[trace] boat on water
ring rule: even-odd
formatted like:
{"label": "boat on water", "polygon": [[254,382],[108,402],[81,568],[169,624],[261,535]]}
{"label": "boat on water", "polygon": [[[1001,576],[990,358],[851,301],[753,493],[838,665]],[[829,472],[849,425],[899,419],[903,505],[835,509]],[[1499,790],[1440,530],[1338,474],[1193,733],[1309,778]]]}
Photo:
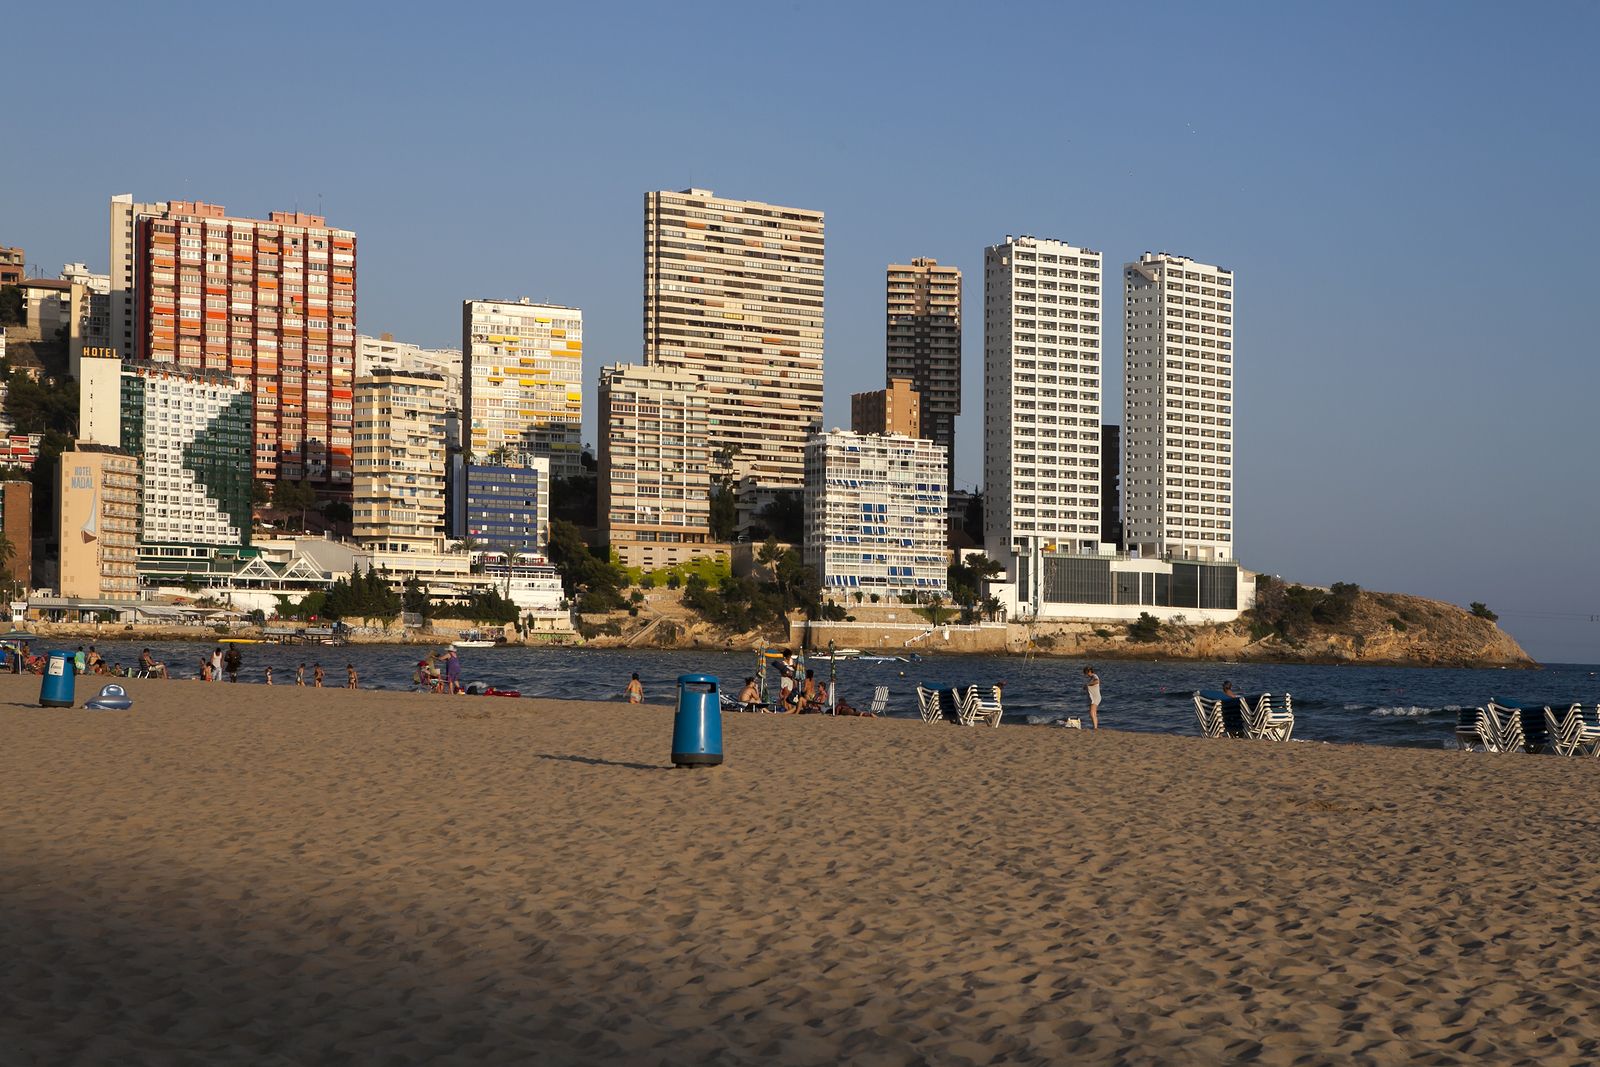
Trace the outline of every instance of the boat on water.
{"label": "boat on water", "polygon": [[851,648],[845,648],[814,653],[809,658],[813,660],[834,660],[864,658],[862,650]]}
{"label": "boat on water", "polygon": [[867,663],[878,663],[911,662],[908,658],[903,656],[885,655],[862,655],[857,657],[858,662]]}
{"label": "boat on water", "polygon": [[468,630],[460,633],[456,639],[452,642],[451,647],[458,649],[471,648],[492,648],[497,646],[500,642],[478,630]]}

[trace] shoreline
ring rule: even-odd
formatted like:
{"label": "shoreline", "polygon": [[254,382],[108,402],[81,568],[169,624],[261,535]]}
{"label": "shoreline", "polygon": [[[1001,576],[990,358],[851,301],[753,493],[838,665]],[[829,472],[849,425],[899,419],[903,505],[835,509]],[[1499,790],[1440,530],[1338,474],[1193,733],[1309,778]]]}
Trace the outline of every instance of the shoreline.
{"label": "shoreline", "polygon": [[725,716],[725,764],[688,771],[668,766],[673,714],[665,707],[555,700],[451,701],[394,692],[234,688],[224,704],[204,688],[130,679],[131,713],[32,708],[39,679],[0,678],[0,799],[9,819],[0,847],[0,934],[23,981],[9,1004],[14,1045],[24,1060],[114,1064],[202,1056],[217,1064],[367,1058],[569,1062],[1160,1063],[1476,1060],[1579,1062],[1590,1056],[1600,989],[1569,980],[1590,962],[1581,938],[1550,935],[1571,925],[1571,903],[1600,893],[1600,877],[1565,817],[1527,818],[1512,835],[1502,825],[1506,795],[1539,812],[1588,810],[1600,763],[1346,745],[1214,745],[1202,739],[1123,732],[930,729],[916,720]]}
{"label": "shoreline", "polygon": [[[1253,656],[1223,655],[1213,649],[1188,655],[1152,651],[1095,648],[1064,651],[1054,649],[961,651],[938,649],[925,650],[924,655],[939,657],[987,657],[1021,660],[1037,658],[1061,661],[1224,663],[1247,665],[1344,666],[1420,669],[1495,669],[1539,671],[1545,666],[1534,660],[1508,663],[1486,660],[1353,659],[1330,656],[1289,657],[1275,650]],[[261,628],[250,626],[232,628],[225,634],[182,627],[131,628],[117,624],[79,625],[35,622],[11,624],[38,635],[35,651],[46,641],[57,638],[64,642],[120,641],[213,644],[226,638],[245,637],[262,644],[280,644],[260,638]],[[620,639],[587,639],[577,636],[534,634],[532,639],[508,642],[509,647],[533,649],[548,648],[667,653],[704,651],[738,653],[752,650],[755,646],[712,641],[630,645]],[[348,645],[442,647],[450,645],[456,632],[409,631],[405,634],[352,633]],[[340,645],[287,643],[282,647],[335,648]],[[783,648],[786,643],[775,636],[762,647]]]}

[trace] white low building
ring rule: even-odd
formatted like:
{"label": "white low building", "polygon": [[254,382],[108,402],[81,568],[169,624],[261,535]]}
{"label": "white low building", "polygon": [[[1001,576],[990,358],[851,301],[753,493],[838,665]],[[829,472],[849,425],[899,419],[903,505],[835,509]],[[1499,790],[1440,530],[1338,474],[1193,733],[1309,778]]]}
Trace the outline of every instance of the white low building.
{"label": "white low building", "polygon": [[946,549],[947,463],[944,446],[929,440],[898,435],[866,435],[838,429],[813,435],[807,442],[804,538],[804,557],[826,592],[861,592],[892,596],[914,593],[944,593],[947,589],[948,554]]}

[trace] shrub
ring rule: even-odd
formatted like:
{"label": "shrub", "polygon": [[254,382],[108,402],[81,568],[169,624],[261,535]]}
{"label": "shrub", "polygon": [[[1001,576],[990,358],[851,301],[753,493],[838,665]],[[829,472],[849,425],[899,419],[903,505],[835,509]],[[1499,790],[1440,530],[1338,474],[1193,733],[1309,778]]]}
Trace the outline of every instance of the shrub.
{"label": "shrub", "polygon": [[1484,619],[1492,623],[1497,621],[1498,615],[1492,611],[1482,602],[1472,602],[1470,605],[1470,611],[1473,616]]}
{"label": "shrub", "polygon": [[1140,642],[1150,642],[1159,639],[1161,631],[1161,622],[1148,612],[1141,612],[1138,620],[1128,626],[1128,636],[1130,640]]}
{"label": "shrub", "polygon": [[1103,639],[1109,639],[1113,636],[1112,631],[1104,628],[1096,628],[1093,632],[1096,637]]}
{"label": "shrub", "polygon": [[1399,617],[1391,617],[1388,621],[1388,625],[1394,630],[1400,632],[1406,632],[1408,628],[1407,623]]}

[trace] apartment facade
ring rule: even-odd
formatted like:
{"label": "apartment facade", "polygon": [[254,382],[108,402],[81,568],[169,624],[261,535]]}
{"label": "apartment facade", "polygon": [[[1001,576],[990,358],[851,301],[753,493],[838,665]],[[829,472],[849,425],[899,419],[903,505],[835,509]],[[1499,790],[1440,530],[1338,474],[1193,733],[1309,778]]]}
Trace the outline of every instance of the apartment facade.
{"label": "apartment facade", "polygon": [[395,340],[391,334],[384,333],[377,337],[358,335],[354,376],[358,379],[380,370],[428,373],[438,375],[443,379],[447,410],[459,410],[462,402],[462,354],[459,349],[449,348],[431,349]]}
{"label": "apartment facade", "polygon": [[1124,267],[1125,309],[1125,422],[1123,434],[1123,518],[1128,548],[1148,557],[1206,561],[1234,560],[1233,487],[1234,428],[1233,273],[1224,268],[1165,253],[1147,253]]}
{"label": "apartment facade", "polygon": [[1096,554],[1101,551],[1101,253],[1055,240],[1008,236],[1005,242],[985,249],[985,381],[984,516],[986,552],[1005,566],[1021,600],[1037,603],[1040,595],[1039,556],[1045,551]]}
{"label": "apartment facade", "polygon": [[476,463],[496,462],[505,457],[525,455],[547,459],[553,479],[573,477],[581,472],[582,362],[582,313],[578,308],[522,301],[468,300],[463,302],[463,416],[466,421],[464,447]]}
{"label": "apartment facade", "polygon": [[551,468],[547,457],[524,456],[517,465],[475,464],[467,465],[465,499],[466,535],[477,541],[482,549],[502,553],[513,552],[523,557],[541,556],[549,540]]}
{"label": "apartment facade", "polygon": [[0,481],[0,527],[13,550],[10,558],[4,562],[2,573],[24,590],[31,588],[32,556],[32,482],[20,479]]}
{"label": "apartment facade", "polygon": [[0,246],[0,285],[18,285],[26,278],[26,253],[23,247]]}
{"label": "apartment facade", "polygon": [[115,354],[110,342],[110,275],[94,273],[84,263],[69,263],[62,268],[59,278],[82,288],[83,298],[74,310],[77,317],[76,328],[69,347],[69,371],[76,378],[82,358],[86,356],[106,356]]}
{"label": "apartment facade", "polygon": [[99,443],[119,446],[139,461],[138,504],[140,548],[145,555],[158,554],[157,546],[248,546],[252,531],[252,498],[251,459],[254,431],[252,396],[246,384],[226,373],[103,358],[85,361],[96,370],[120,366],[120,432],[117,440]]}
{"label": "apartment facade", "polygon": [[264,220],[229,217],[221,206],[174,200],[158,213],[142,213],[113,201],[113,217],[123,208],[133,212],[137,353],[142,361],[230,374],[249,383],[254,408],[253,477],[268,482],[283,478],[308,481],[326,495],[348,496],[352,477],[351,434],[356,302],[356,238],[354,232],[329,227],[322,216],[274,211]]}
{"label": "apartment facade", "polygon": [[76,449],[61,454],[57,502],[57,515],[60,551],[60,590],[62,597],[92,599],[135,599],[138,595],[138,516],[140,492],[138,459],[121,451],[80,444]]}
{"label": "apartment facade", "polygon": [[961,408],[961,354],[962,272],[956,267],[939,265],[936,259],[915,258],[908,264],[892,264],[886,270],[886,376],[890,381],[897,377],[909,377],[921,400],[920,435],[942,443],[950,459],[950,487],[954,486],[955,422]]}
{"label": "apartment facade", "polygon": [[851,400],[851,431],[862,434],[896,434],[914,437],[921,436],[922,399],[909,378],[891,378],[886,389],[853,394]]}
{"label": "apartment facade", "polygon": [[354,384],[353,483],[352,503],[353,535],[363,546],[387,552],[438,551],[445,532],[445,413],[448,400],[445,379],[439,374],[383,368],[357,377]]}
{"label": "apartment facade", "polygon": [[602,370],[599,395],[600,438],[599,443],[598,510],[605,537],[626,566],[663,567],[726,551],[712,548],[709,520],[712,392],[694,371],[663,366],[613,365]]}
{"label": "apartment facade", "polygon": [[807,445],[804,535],[804,558],[828,593],[890,596],[947,592],[947,457],[943,446],[930,440],[902,435],[869,435],[838,429],[813,435]]}
{"label": "apartment facade", "polygon": [[136,335],[138,266],[136,259],[138,220],[143,217],[163,214],[168,208],[167,202],[135,202],[131,194],[117,194],[110,198],[109,223],[109,262],[108,339],[117,356],[132,359],[138,354],[138,340]]}
{"label": "apartment facade", "polygon": [[712,461],[717,471],[739,478],[753,475],[759,484],[802,485],[806,436],[821,423],[823,399],[824,267],[824,216],[820,211],[718,197],[707,189],[647,192],[645,202],[644,358],[648,365],[694,372],[705,383]]}

